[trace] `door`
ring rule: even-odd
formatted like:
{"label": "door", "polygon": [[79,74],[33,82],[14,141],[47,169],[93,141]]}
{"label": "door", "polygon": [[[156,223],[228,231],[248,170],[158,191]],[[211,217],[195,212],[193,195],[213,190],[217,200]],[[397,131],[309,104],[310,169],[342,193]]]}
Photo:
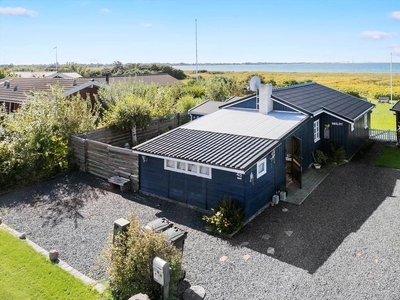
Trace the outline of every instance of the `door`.
{"label": "door", "polygon": [[301,140],[293,135],[292,140],[292,156],[291,173],[293,180],[297,182],[298,183],[300,188],[302,188],[302,176],[301,159],[302,155],[301,154]]}

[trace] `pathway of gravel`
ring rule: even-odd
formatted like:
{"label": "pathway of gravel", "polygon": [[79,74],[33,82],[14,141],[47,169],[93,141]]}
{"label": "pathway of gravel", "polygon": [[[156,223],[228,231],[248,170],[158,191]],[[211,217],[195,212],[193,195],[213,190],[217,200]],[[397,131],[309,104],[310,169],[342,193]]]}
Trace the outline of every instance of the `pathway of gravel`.
{"label": "pathway of gravel", "polygon": [[[400,171],[391,169],[374,167],[371,163],[383,146],[375,143],[362,157],[356,158],[354,162],[337,167],[311,195],[299,206],[283,203],[267,209],[231,239],[220,238],[205,231],[201,213],[165,201],[135,193],[121,193],[111,189],[105,181],[83,173],[74,173],[49,180],[43,183],[0,196],[0,213],[4,223],[21,232],[26,232],[29,238],[47,250],[56,249],[60,251],[60,258],[83,273],[88,274],[111,233],[114,220],[128,216],[129,211],[134,209],[143,224],[160,217],[166,217],[188,233],[184,251],[184,261],[187,273],[182,290],[190,285],[200,285],[206,290],[206,299],[400,299],[400,200]],[[102,272],[93,271],[92,277],[99,280],[102,276]]]}

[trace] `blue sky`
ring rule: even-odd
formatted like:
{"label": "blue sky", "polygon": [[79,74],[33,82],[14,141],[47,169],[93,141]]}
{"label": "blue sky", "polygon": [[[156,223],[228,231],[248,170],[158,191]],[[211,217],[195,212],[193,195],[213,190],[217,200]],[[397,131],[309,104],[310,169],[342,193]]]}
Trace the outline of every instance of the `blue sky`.
{"label": "blue sky", "polygon": [[87,63],[112,63],[117,60],[123,63],[149,63],[153,62],[170,63],[196,63],[195,22],[197,18],[198,63],[283,62],[389,62],[393,52],[393,62],[400,62],[400,0],[394,0],[215,0],[111,0],[107,1],[83,0],[0,0],[0,64],[49,64],[55,62],[57,45],[57,57],[60,64],[68,62]]}

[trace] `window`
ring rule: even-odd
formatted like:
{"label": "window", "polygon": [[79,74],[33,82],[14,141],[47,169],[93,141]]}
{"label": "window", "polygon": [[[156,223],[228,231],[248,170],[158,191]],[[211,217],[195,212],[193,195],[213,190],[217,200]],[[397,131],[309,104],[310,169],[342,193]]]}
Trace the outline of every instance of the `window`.
{"label": "window", "polygon": [[257,163],[257,178],[261,177],[262,175],[266,174],[267,170],[266,158],[264,158],[264,159],[258,162]]}
{"label": "window", "polygon": [[188,164],[188,171],[190,172],[197,173],[197,165],[193,164]]}
{"label": "window", "polygon": [[313,128],[314,134],[314,142],[316,142],[320,140],[320,122],[321,121],[317,120],[315,121],[314,122]]}
{"label": "window", "polygon": [[201,166],[200,167],[200,174],[207,175],[211,174],[210,173],[210,169],[209,167]]}
{"label": "window", "polygon": [[186,162],[170,159],[165,159],[164,162],[164,169],[181,173],[184,173],[197,176],[211,179],[212,178],[211,169],[210,167],[194,163],[184,163]]}
{"label": "window", "polygon": [[177,169],[182,170],[186,170],[186,164],[182,162],[179,162],[178,160],[177,165]]}
{"label": "window", "polygon": [[175,161],[171,160],[166,160],[166,167],[169,168],[173,168],[174,170],[175,166]]}

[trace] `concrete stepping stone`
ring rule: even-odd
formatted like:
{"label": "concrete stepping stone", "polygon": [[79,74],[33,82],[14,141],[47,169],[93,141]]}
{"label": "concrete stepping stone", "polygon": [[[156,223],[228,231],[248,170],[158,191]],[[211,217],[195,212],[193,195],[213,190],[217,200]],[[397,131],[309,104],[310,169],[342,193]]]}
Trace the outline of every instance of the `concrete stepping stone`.
{"label": "concrete stepping stone", "polygon": [[269,247],[267,250],[267,254],[269,254],[274,255],[275,251],[276,250],[272,247]]}
{"label": "concrete stepping stone", "polygon": [[228,257],[224,255],[225,256],[221,256],[219,260],[219,261],[223,262],[227,260],[228,258]]}
{"label": "concrete stepping stone", "polygon": [[271,238],[271,236],[267,234],[265,234],[261,237],[265,240],[267,240]]}
{"label": "concrete stepping stone", "polygon": [[293,233],[293,231],[285,231],[286,234],[290,237]]}

